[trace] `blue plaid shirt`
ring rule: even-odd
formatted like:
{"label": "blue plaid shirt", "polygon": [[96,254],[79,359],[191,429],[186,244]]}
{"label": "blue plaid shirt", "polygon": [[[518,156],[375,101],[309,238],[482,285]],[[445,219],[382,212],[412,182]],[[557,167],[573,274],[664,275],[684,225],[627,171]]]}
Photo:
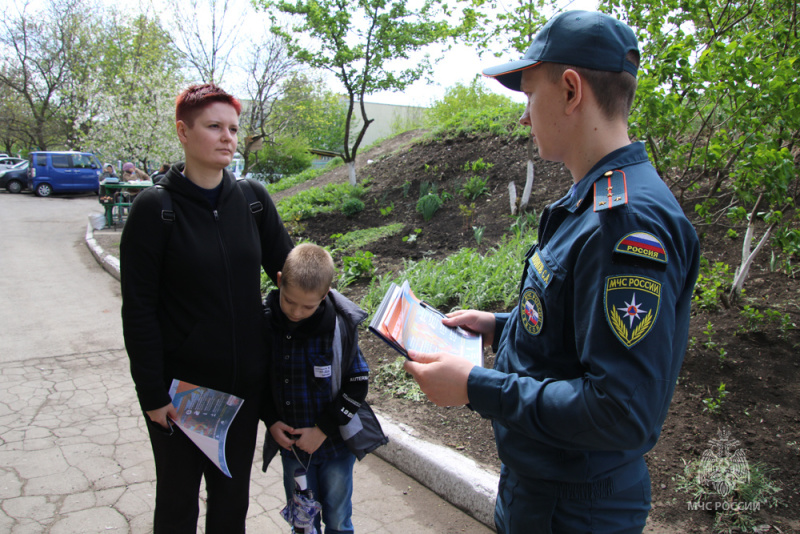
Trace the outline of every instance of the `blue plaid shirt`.
{"label": "blue plaid shirt", "polygon": [[[272,390],[268,396],[271,401],[265,410],[265,419],[268,426],[279,420],[295,428],[319,427],[328,437],[312,457],[315,463],[341,455],[347,448],[340,435],[338,426],[346,424],[367,396],[369,368],[360,350],[350,369],[341,369],[341,388],[336,398],[332,397],[331,383],[334,333],[336,315],[327,298],[312,316],[298,323],[290,323],[280,309],[277,289],[269,294],[267,300],[268,316],[267,341],[271,354],[270,377],[269,383]],[[308,461],[308,454],[294,446],[295,451],[302,462]],[[283,455],[294,456],[294,452],[281,449]]]}

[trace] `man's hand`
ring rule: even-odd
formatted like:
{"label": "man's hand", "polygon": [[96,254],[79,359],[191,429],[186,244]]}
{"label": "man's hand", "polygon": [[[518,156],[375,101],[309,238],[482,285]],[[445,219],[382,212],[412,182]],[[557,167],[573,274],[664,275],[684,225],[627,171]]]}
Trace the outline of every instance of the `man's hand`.
{"label": "man's hand", "polygon": [[468,377],[474,365],[465,359],[446,353],[425,354],[414,351],[409,351],[409,357],[414,361],[406,361],[403,368],[411,374],[431,401],[440,406],[450,406],[463,405],[469,403],[467,388]]}
{"label": "man's hand", "polygon": [[316,427],[300,428],[295,430],[294,433],[300,435],[300,436],[296,443],[299,448],[309,454],[313,453],[320,447],[327,437],[319,427],[315,426]]}
{"label": "man's hand", "polygon": [[485,346],[489,346],[492,344],[495,330],[495,318],[493,313],[474,310],[458,310],[449,314],[441,320],[445,326],[453,327],[459,326],[465,329],[482,335],[482,341]]}
{"label": "man's hand", "polygon": [[178,415],[174,406],[171,403],[155,410],[146,411],[146,413],[150,420],[160,425],[166,429],[169,429],[169,425],[167,419],[177,420]]}
{"label": "man's hand", "polygon": [[292,446],[295,443],[298,436],[293,428],[281,421],[278,421],[269,427],[269,432],[278,444],[281,447],[290,451]]}

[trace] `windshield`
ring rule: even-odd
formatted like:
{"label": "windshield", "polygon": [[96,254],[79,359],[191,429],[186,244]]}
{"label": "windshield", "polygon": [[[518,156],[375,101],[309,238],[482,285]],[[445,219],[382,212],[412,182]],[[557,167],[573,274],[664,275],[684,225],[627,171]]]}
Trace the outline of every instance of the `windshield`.
{"label": "windshield", "polygon": [[29,162],[25,160],[18,163],[11,167],[10,169],[20,169],[25,168],[28,166]]}

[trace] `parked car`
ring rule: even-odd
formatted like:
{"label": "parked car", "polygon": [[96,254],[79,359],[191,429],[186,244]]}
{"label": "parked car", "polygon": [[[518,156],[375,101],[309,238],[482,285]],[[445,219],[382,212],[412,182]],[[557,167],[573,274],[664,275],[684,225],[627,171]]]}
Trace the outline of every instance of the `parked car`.
{"label": "parked car", "polygon": [[27,171],[29,164],[28,160],[24,160],[7,170],[0,170],[0,188],[4,188],[10,193],[18,193],[27,187]]}
{"label": "parked car", "polygon": [[0,156],[0,170],[9,169],[15,166],[21,162],[26,160],[22,159],[24,158],[20,158],[5,156]]}
{"label": "parked car", "polygon": [[86,152],[65,152],[41,151],[31,153],[29,158],[28,179],[28,188],[38,196],[43,197],[49,196],[53,193],[74,192],[99,192],[99,183],[102,172],[101,164],[94,154]]}

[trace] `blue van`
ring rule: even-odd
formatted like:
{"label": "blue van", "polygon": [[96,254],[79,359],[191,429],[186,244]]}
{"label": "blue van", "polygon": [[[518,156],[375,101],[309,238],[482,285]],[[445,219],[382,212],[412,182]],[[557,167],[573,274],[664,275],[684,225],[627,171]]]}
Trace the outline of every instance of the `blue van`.
{"label": "blue van", "polygon": [[98,193],[102,168],[98,159],[94,154],[85,152],[67,152],[39,151],[30,153],[28,172],[28,188],[38,196],[43,197],[49,196],[53,193],[84,192],[93,192]]}

